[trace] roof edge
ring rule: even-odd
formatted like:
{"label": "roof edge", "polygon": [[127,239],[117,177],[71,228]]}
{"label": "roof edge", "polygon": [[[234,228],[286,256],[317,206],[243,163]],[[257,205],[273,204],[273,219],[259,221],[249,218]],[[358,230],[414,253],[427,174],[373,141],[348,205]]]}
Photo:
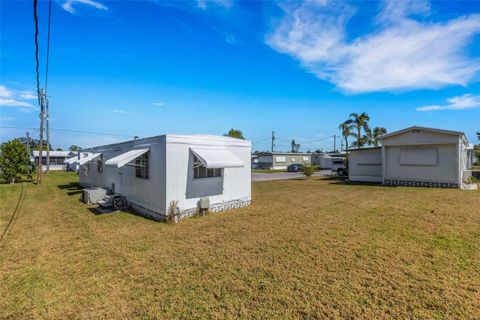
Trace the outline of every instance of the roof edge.
{"label": "roof edge", "polygon": [[414,130],[419,130],[433,132],[437,133],[454,135],[461,136],[465,136],[465,133],[460,131],[447,130],[443,129],[425,127],[417,126],[413,126],[403,129],[388,133],[379,137],[380,140],[405,133]]}

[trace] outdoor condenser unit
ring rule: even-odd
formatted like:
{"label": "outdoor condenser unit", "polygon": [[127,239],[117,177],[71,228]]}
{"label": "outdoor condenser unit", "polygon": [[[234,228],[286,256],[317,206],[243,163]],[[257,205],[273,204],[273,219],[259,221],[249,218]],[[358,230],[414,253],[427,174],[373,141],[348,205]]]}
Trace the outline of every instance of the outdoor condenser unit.
{"label": "outdoor condenser unit", "polygon": [[87,188],[82,190],[81,201],[87,204],[92,204],[96,203],[101,200],[103,200],[107,192],[107,190],[102,188]]}

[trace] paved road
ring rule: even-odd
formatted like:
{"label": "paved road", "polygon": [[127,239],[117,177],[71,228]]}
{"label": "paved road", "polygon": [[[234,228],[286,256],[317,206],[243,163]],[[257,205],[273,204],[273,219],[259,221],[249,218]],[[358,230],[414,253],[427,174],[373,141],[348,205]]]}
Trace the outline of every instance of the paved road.
{"label": "paved road", "polygon": [[[291,179],[304,177],[302,173],[285,172],[273,173],[260,173],[252,172],[252,181],[261,181],[278,180]],[[330,170],[322,170],[320,171],[316,172],[312,175],[314,176],[328,176],[332,173],[331,172]]]}

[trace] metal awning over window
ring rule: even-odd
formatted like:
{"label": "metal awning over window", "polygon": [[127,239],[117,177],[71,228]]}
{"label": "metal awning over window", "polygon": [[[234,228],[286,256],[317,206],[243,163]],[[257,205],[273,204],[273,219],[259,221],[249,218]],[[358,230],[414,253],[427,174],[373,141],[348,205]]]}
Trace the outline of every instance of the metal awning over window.
{"label": "metal awning over window", "polygon": [[149,151],[148,147],[143,149],[134,149],[115,157],[108,160],[105,163],[106,166],[120,168]]}
{"label": "metal awning over window", "polygon": [[225,168],[244,167],[244,162],[232,153],[224,148],[202,148],[198,147],[196,148],[190,148],[191,152],[196,156],[205,167],[210,169],[217,168]]}
{"label": "metal awning over window", "polygon": [[78,160],[78,156],[73,157],[69,158],[64,161],[65,164],[72,164]]}
{"label": "metal awning over window", "polygon": [[69,162],[69,164],[77,164],[82,165],[88,162],[93,160],[101,155],[101,153],[92,153],[94,154],[89,154],[88,156],[78,159],[74,160],[76,161]]}

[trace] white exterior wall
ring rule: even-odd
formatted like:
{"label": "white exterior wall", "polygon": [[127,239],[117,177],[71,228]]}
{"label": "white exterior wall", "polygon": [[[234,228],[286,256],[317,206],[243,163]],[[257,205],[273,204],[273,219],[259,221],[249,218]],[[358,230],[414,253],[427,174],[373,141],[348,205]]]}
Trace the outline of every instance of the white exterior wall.
{"label": "white exterior wall", "polygon": [[[385,175],[384,179],[392,179],[414,181],[430,181],[443,182],[458,183],[458,158],[457,149],[455,144],[449,145],[442,145],[408,146],[404,147],[400,146],[391,146],[385,147]],[[401,164],[401,155],[402,149],[409,149],[407,150],[418,149],[420,153],[422,149],[436,149],[437,163],[433,165],[409,165]]]}
{"label": "white exterior wall", "polygon": [[[462,169],[466,164],[466,155],[462,146],[464,138],[462,135],[421,130],[413,130],[382,139],[384,156],[383,161],[383,179],[389,181],[395,180],[402,181],[425,182],[433,182],[457,184],[461,185]],[[436,154],[436,161],[432,161],[433,154]],[[407,158],[410,158],[412,163],[408,163]],[[419,153],[415,156],[415,150]]]}
{"label": "white exterior wall", "polygon": [[79,171],[80,181],[80,185],[91,186],[96,186],[111,189],[114,183],[115,192],[124,195],[129,202],[162,214],[166,213],[165,182],[166,171],[165,140],[165,136],[159,136],[151,138],[134,140],[123,143],[93,148],[88,150],[91,152],[100,152],[103,156],[103,162],[135,148],[150,147],[149,162],[149,179],[138,178],[135,174],[135,167],[126,165],[120,168],[108,167],[103,164],[103,171],[98,173],[98,158],[88,163],[88,173],[81,167]]}
{"label": "white exterior wall", "polygon": [[382,182],[382,148],[377,148],[375,149],[363,149],[352,151],[349,155],[348,159],[349,159],[348,165],[349,179],[350,181],[367,182]]}
{"label": "white exterior wall", "polygon": [[[236,200],[251,201],[251,169],[250,165],[251,157],[251,145],[250,141],[240,140],[236,140],[228,138],[218,137],[205,138],[200,136],[197,138],[169,135],[167,137],[167,172],[166,183],[167,187],[166,196],[167,210],[171,201],[178,201],[178,206],[181,211],[196,208],[201,197],[209,197],[211,206]],[[208,146],[225,148],[244,162],[244,166],[239,168],[224,168],[221,177],[193,179],[193,155],[190,151],[190,147],[197,146]]]}

